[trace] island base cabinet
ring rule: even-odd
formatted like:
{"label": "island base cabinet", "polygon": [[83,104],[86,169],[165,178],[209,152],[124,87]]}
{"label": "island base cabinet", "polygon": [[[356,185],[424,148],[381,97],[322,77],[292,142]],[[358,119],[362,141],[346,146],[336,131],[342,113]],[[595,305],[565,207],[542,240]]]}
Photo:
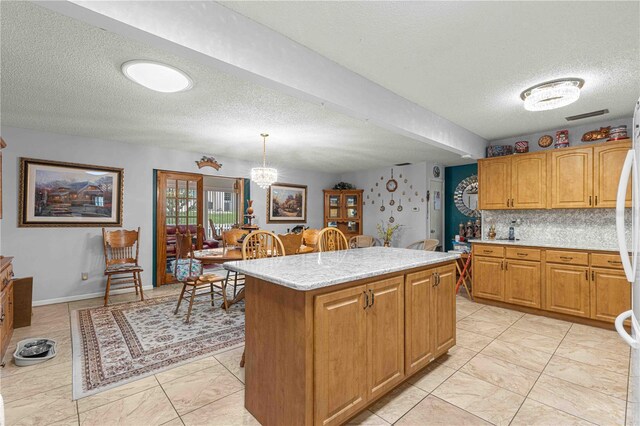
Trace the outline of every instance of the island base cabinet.
{"label": "island base cabinet", "polygon": [[482,298],[504,301],[504,288],[503,259],[501,258],[474,256],[473,261],[473,285],[472,287],[473,295]]}
{"label": "island base cabinet", "polygon": [[546,295],[546,304],[545,309],[556,312],[582,317],[590,317],[590,295],[589,268],[581,266],[554,264],[547,264],[545,285]]}
{"label": "island base cabinet", "polygon": [[530,261],[510,260],[508,258],[505,262],[505,302],[539,309],[541,306],[540,292],[541,288],[541,266],[540,262]]}
{"label": "island base cabinet", "polygon": [[404,379],[404,278],[401,276],[326,294],[316,296],[314,312],[315,350],[314,372],[315,394],[315,425],[340,424],[365,407],[368,401],[384,394]]}
{"label": "island base cabinet", "polygon": [[455,267],[451,265],[443,267],[431,269],[407,275],[405,287],[405,322],[406,326],[405,341],[405,358],[406,374],[411,375],[428,364],[434,359],[443,354],[455,345]]}
{"label": "island base cabinet", "polygon": [[368,387],[365,357],[367,348],[366,344],[367,337],[366,286],[362,285],[352,288],[317,296],[315,303],[315,382],[316,403],[314,416],[316,425],[339,424],[346,420],[354,413],[365,407],[368,398],[367,393]]}
{"label": "island base cabinet", "polygon": [[631,286],[627,279],[623,270],[611,270],[596,268],[592,268],[591,275],[591,318],[602,321],[614,323],[617,316],[623,312],[631,309]]}
{"label": "island base cabinet", "polygon": [[456,307],[455,303],[456,272],[455,268],[452,264],[451,266],[443,267],[436,269],[436,274],[437,281],[433,287],[431,309],[433,331],[434,351],[434,355],[436,358],[445,353],[456,344]]}

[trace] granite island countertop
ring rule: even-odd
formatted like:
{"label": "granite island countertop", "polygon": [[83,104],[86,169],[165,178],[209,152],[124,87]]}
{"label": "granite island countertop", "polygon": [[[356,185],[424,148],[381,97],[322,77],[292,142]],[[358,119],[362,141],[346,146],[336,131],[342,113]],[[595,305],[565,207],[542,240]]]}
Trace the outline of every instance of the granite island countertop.
{"label": "granite island countertop", "polygon": [[316,253],[242,261],[227,262],[223,264],[225,269],[241,273],[297,290],[306,291],[358,280],[425,266],[452,261],[460,257],[458,253],[446,253],[396,248],[372,247],[339,251]]}
{"label": "granite island countertop", "polygon": [[508,246],[522,246],[546,248],[567,249],[597,251],[603,251],[618,252],[619,250],[617,246],[603,244],[598,242],[565,242],[561,241],[557,242],[546,242],[527,240],[514,240],[516,241],[504,240],[473,239],[468,241],[473,244],[477,243],[480,244],[494,244]]}

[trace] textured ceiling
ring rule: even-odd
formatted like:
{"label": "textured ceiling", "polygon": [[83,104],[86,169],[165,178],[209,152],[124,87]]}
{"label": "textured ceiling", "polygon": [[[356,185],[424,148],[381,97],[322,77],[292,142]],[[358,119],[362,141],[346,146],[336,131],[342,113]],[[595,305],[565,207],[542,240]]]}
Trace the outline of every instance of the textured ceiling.
{"label": "textured ceiling", "polygon": [[[1,79],[2,125],[136,143],[149,144],[259,162],[261,157],[261,132],[269,131],[268,156],[271,164],[333,172],[372,168],[396,163],[428,160],[448,164],[460,164],[459,156],[354,119],[163,52],[26,2],[1,1]],[[120,73],[120,64],[131,59],[150,59],[171,64],[188,73],[194,81],[193,90],[175,94],[156,93],[129,81]]]}
{"label": "textured ceiling", "polygon": [[[640,2],[580,2],[576,1],[562,2],[405,2],[241,1],[222,4],[283,34],[355,72],[485,138],[491,140],[567,125],[563,117],[606,108],[610,110],[608,117],[629,117],[640,92]],[[574,104],[557,110],[542,112],[526,112],[519,97],[521,91],[535,84],[560,77],[580,77],[586,80],[580,100]],[[601,116],[589,121],[602,121]]]}

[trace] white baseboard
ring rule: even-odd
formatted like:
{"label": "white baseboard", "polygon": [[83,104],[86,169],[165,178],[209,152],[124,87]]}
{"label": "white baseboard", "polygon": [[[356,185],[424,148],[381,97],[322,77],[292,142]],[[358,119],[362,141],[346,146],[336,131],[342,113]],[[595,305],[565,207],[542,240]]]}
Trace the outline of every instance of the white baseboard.
{"label": "white baseboard", "polygon": [[[92,293],[65,297],[33,301],[31,306],[40,306],[52,304],[62,303],[75,301],[94,298],[99,297],[104,297],[104,292],[98,292],[96,293]],[[136,290],[132,288],[128,289],[111,290],[110,294],[121,294],[133,292]],[[152,284],[147,286],[143,286],[143,291],[153,290]]]}

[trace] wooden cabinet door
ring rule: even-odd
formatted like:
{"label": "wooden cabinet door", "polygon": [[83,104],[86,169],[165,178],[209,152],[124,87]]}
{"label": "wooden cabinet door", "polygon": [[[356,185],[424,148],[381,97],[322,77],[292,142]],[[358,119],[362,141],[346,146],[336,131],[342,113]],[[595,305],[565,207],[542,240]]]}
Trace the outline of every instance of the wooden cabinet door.
{"label": "wooden cabinet door", "polygon": [[368,396],[370,400],[385,393],[404,379],[404,276],[393,278],[373,283],[367,285],[370,299],[370,306],[367,310],[367,353],[366,362],[368,366]]}
{"label": "wooden cabinet door", "polygon": [[584,317],[589,317],[590,313],[590,298],[589,269],[585,266],[581,266],[554,264],[547,263],[546,268],[546,278],[545,282],[546,296],[546,304],[545,309],[566,314]]}
{"label": "wooden cabinet door", "polygon": [[592,268],[591,273],[591,287],[590,291],[591,309],[591,318],[612,323],[620,313],[631,309],[631,285],[627,280],[623,270]]}
{"label": "wooden cabinet door", "polygon": [[479,185],[479,209],[482,210],[508,209],[511,196],[511,157],[505,157],[503,158],[495,158],[482,160],[478,161]]}
{"label": "wooden cabinet door", "polygon": [[367,310],[365,306],[365,291],[366,287],[364,285],[317,296],[314,305],[314,330],[315,334],[314,371],[315,400],[314,415],[316,425],[341,424],[351,416],[366,406],[368,386],[367,381]]}
{"label": "wooden cabinet door", "polygon": [[541,293],[541,262],[514,260],[507,259],[505,262],[505,302],[536,308],[540,309],[541,305],[540,295]]}
{"label": "wooden cabinet door", "polygon": [[530,154],[520,156],[514,156],[511,160],[511,207],[517,209],[542,209],[547,207],[547,170],[546,153]]}
{"label": "wooden cabinet door", "polygon": [[[627,153],[631,147],[630,143],[620,143],[610,144],[608,143],[593,147],[594,175],[593,179],[594,191],[594,206],[604,208],[616,208],[616,203],[617,193],[621,172]],[[629,183],[626,196],[626,207],[631,207],[631,182]]]}
{"label": "wooden cabinet door", "polygon": [[473,284],[472,289],[473,295],[482,298],[504,301],[504,283],[503,262],[503,258],[493,258],[487,257],[473,256]]}
{"label": "wooden cabinet door", "polygon": [[456,342],[456,314],[455,297],[456,275],[455,265],[441,267],[436,270],[436,282],[432,292],[431,315],[432,315],[431,322],[433,329],[432,333],[434,342],[434,356],[437,357],[447,352]]}
{"label": "wooden cabinet door", "polygon": [[551,182],[552,186],[551,191],[551,208],[584,208],[593,206],[593,148],[585,148],[555,151],[550,153],[551,165]]}
{"label": "wooden cabinet door", "polygon": [[435,269],[428,270],[407,274],[405,286],[405,363],[406,375],[410,375],[430,363],[435,358],[434,353],[432,331],[432,325],[431,304],[432,287],[435,281]]}

